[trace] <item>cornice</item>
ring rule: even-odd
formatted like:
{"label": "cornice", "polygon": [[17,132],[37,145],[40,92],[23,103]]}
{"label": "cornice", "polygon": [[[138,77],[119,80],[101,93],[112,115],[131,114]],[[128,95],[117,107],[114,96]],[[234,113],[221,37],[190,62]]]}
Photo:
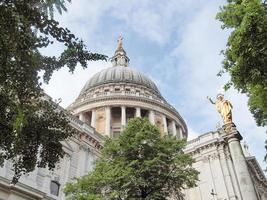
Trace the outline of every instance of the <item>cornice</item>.
{"label": "cornice", "polygon": [[76,129],[79,133],[71,138],[78,140],[77,141],[79,144],[81,140],[83,140],[87,143],[99,150],[102,148],[102,143],[104,139],[104,137],[95,131],[95,129],[86,123],[76,118],[75,116],[71,115],[69,116],[70,124],[71,126]]}
{"label": "cornice", "polygon": [[214,134],[214,132],[210,132],[205,134],[204,134],[195,139],[192,140],[188,142],[186,147],[185,149],[185,153],[188,153],[192,155],[196,155],[202,152],[204,151],[202,150],[207,150],[215,147],[216,149],[221,146],[224,147],[226,143],[224,139],[220,136],[219,136],[215,138],[212,135],[210,139],[205,141],[205,139],[202,143],[201,138],[202,137],[208,134]]}
{"label": "cornice", "polygon": [[256,160],[254,156],[250,156],[252,157],[247,157],[246,159],[249,166],[250,170],[254,175],[254,179],[255,177],[267,190],[267,180],[264,174],[259,166],[259,165]]}
{"label": "cornice", "polygon": [[4,177],[0,177],[0,183],[1,189],[3,189],[9,192],[14,191],[14,192],[19,194],[27,198],[37,199],[54,200],[54,198],[47,196],[47,194],[46,193],[39,190],[23,183],[19,182],[15,185],[13,183],[12,185],[10,180]]}

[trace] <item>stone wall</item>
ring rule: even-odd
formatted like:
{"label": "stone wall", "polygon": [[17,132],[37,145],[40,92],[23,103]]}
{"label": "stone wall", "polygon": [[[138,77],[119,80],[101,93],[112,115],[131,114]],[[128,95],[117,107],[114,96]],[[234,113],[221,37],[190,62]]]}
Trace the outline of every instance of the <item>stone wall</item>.
{"label": "stone wall", "polygon": [[[204,134],[193,140],[189,141],[185,151],[193,156],[196,162],[194,163],[193,167],[199,171],[199,180],[197,183],[197,187],[185,190],[185,194],[186,200],[252,200],[266,200],[265,194],[259,195],[263,188],[258,187],[253,180],[256,175],[251,173],[246,169],[250,168],[241,148],[239,139],[236,139],[238,145],[234,147],[234,153],[239,155],[233,155],[233,147],[229,146],[230,135],[228,135],[221,129],[217,131]],[[261,186],[264,185],[267,192],[267,181],[263,173],[264,178],[262,178]],[[242,164],[242,158],[244,158],[243,163],[245,164]],[[239,159],[236,161],[236,156]]]}
{"label": "stone wall", "polygon": [[[5,161],[4,166],[0,170],[0,200],[38,200],[42,199],[47,200],[60,200],[65,199],[63,191],[64,185],[68,182],[74,181],[77,177],[85,175],[93,169],[95,160],[99,157],[101,144],[102,140],[99,134],[82,122],[77,119],[73,118],[71,123],[80,133],[74,137],[71,138],[66,141],[62,142],[63,148],[65,155],[56,166],[56,167],[52,172],[46,168],[37,168],[32,172],[21,177],[19,181],[15,186],[11,184],[10,180],[12,179],[13,174],[11,161]],[[56,182],[59,186],[59,191],[58,195],[53,195],[51,192],[51,182]]]}

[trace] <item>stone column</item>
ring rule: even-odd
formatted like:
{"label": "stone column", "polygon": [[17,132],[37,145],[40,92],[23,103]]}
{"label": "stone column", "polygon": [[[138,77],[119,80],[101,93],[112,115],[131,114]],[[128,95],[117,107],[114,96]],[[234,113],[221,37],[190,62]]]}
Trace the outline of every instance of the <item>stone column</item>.
{"label": "stone column", "polygon": [[65,165],[64,163],[65,170],[63,175],[61,176],[64,177],[64,183],[65,183],[69,182],[69,178],[70,164],[70,159],[71,159],[69,154],[66,154],[64,158],[65,158]]}
{"label": "stone column", "polygon": [[231,175],[228,168],[227,163],[227,159],[230,159],[226,157],[224,147],[225,146],[221,145],[218,148],[219,157],[219,161],[221,166],[223,176],[223,180],[224,179],[227,192],[227,198],[230,200],[236,200],[237,198],[236,194],[235,193],[233,183],[231,179]]}
{"label": "stone column", "polygon": [[110,125],[111,121],[111,108],[110,107],[106,107],[105,110],[106,115],[105,128],[105,134],[109,136],[110,136],[111,123]]}
{"label": "stone column", "polygon": [[242,138],[238,131],[234,129],[230,129],[232,130],[228,132],[229,135],[227,139],[229,148],[233,163],[234,169],[236,173],[241,193],[242,199],[245,200],[258,200],[258,198],[255,190],[254,187],[248,168],[247,163],[240,144],[240,141]]}
{"label": "stone column", "polygon": [[96,118],[96,112],[94,108],[91,112],[92,112],[91,121],[91,126],[95,128]]}
{"label": "stone column", "polygon": [[125,106],[121,106],[121,120],[122,130],[126,125],[126,107]]}
{"label": "stone column", "polygon": [[172,122],[172,127],[173,135],[176,136],[177,134],[176,125],[174,119]]}
{"label": "stone column", "polygon": [[230,174],[232,183],[233,183],[233,188],[235,192],[237,200],[238,199],[242,199],[241,197],[241,193],[237,178],[237,176],[235,172],[234,165],[233,167],[233,162],[230,155],[230,150],[226,152],[227,154],[226,153],[227,160],[227,164],[228,170]]}
{"label": "stone column", "polygon": [[163,132],[167,134],[168,134],[167,121],[166,117],[167,116],[163,115],[162,116],[163,120],[162,118],[163,122]]}
{"label": "stone column", "polygon": [[77,175],[78,177],[81,176],[85,175],[86,158],[86,146],[82,144],[79,148],[79,152],[78,157],[79,155],[79,160],[78,164],[79,163],[77,171]]}
{"label": "stone column", "polygon": [[83,121],[84,123],[86,119],[85,117],[85,113],[80,113],[79,116],[79,120]]}
{"label": "stone column", "polygon": [[153,110],[150,110],[149,113],[149,120],[151,124],[155,125],[155,114]]}
{"label": "stone column", "polygon": [[183,139],[183,135],[182,128],[180,125],[178,128],[179,139]]}
{"label": "stone column", "polygon": [[92,149],[88,149],[88,153],[87,166],[87,173],[91,171],[92,171],[93,167],[94,167],[93,164],[93,150]]}
{"label": "stone column", "polygon": [[136,110],[135,117],[141,117],[141,111],[140,107],[136,107],[135,110]]}

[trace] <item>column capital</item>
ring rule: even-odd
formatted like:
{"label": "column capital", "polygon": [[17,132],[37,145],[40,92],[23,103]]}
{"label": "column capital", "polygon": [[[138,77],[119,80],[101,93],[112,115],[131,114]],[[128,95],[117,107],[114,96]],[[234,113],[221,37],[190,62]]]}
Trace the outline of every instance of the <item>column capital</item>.
{"label": "column capital", "polygon": [[224,124],[222,127],[223,132],[227,133],[225,134],[229,136],[229,135],[233,135],[237,134],[239,135],[239,139],[242,140],[242,137],[238,131],[235,124],[233,123],[226,123],[228,124]]}
{"label": "column capital", "polygon": [[80,150],[84,150],[84,151],[88,150],[88,146],[86,144],[82,143],[83,144],[80,144],[79,148]]}
{"label": "column capital", "polygon": [[240,141],[244,138],[242,136],[237,129],[235,124],[233,123],[226,123],[228,124],[224,124],[220,130],[222,131],[220,131],[221,133],[222,139],[229,143],[229,142],[237,140]]}
{"label": "column capital", "polygon": [[229,143],[233,141],[241,141],[243,138],[239,132],[237,131],[235,132],[234,132],[230,134],[224,136],[223,138]]}

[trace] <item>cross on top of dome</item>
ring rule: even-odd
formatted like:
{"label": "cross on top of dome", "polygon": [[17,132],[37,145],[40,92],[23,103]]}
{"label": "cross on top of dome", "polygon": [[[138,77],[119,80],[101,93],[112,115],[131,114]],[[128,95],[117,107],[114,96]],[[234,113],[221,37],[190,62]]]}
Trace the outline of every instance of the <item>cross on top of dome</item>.
{"label": "cross on top of dome", "polygon": [[126,52],[123,48],[123,42],[122,44],[123,37],[120,35],[117,41],[117,50],[116,50],[114,55],[111,59],[111,60],[113,67],[120,66],[128,67],[130,59],[127,56]]}

